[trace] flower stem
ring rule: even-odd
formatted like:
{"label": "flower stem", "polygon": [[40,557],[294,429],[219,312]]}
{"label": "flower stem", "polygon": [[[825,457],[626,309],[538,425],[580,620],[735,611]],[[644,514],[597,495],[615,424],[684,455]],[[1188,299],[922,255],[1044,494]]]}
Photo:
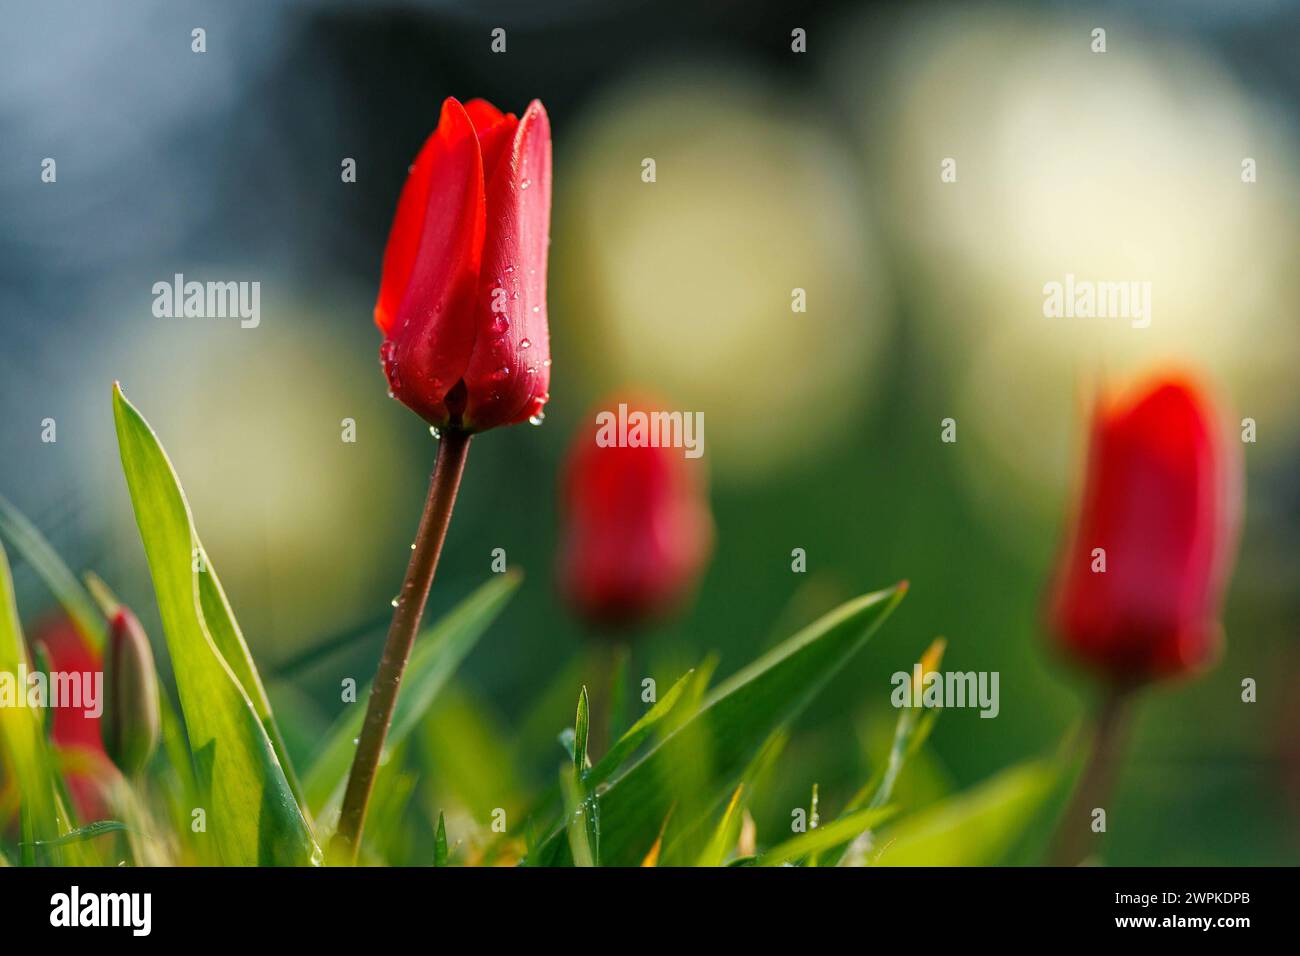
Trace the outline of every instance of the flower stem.
{"label": "flower stem", "polygon": [[626,673],[630,647],[621,640],[601,639],[593,647],[593,665],[594,675],[591,687],[596,691],[591,697],[589,749],[596,761],[605,754],[616,737],[626,704]]}
{"label": "flower stem", "polygon": [[1098,851],[1102,834],[1093,831],[1091,824],[1092,811],[1103,804],[1112,790],[1121,752],[1125,741],[1132,693],[1128,688],[1110,688],[1106,692],[1099,707],[1087,762],[1080,776],[1072,798],[1058,826],[1050,856],[1051,864],[1057,866],[1076,866]]}
{"label": "flower stem", "polygon": [[442,433],[429,489],[410,560],[374,681],[342,805],[338,826],[331,844],[330,861],[342,864],[355,864],[369,800],[392,719],[403,673],[407,664],[441,552],[467,456],[470,434],[456,429],[445,429]]}

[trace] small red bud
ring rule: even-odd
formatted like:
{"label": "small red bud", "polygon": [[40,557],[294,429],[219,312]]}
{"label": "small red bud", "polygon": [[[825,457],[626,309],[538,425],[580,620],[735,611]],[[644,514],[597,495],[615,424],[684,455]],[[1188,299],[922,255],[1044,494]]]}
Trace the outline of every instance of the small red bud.
{"label": "small red bud", "polygon": [[111,620],[105,653],[105,701],[101,727],[105,750],[121,770],[128,775],[136,773],[144,767],[157,745],[160,734],[159,692],[151,647],[141,625],[128,609],[120,607]]}
{"label": "small red bud", "polygon": [[[662,616],[676,607],[694,588],[710,555],[713,539],[713,523],[703,480],[703,462],[686,458],[683,448],[601,444],[597,428],[583,427],[570,450],[563,477],[561,510],[563,539],[559,562],[559,580],[565,598],[586,622],[603,629],[626,629]],[[644,412],[653,406],[634,403],[634,409]]]}

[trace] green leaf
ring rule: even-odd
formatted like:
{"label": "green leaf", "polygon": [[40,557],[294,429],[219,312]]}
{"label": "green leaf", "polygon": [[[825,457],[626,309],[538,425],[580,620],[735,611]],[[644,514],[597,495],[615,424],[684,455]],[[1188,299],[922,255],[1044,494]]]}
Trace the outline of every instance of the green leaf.
{"label": "green leaf", "polygon": [[[590,726],[590,709],[587,688],[583,684],[579,694],[573,731],[572,770],[563,786],[565,806],[569,821],[569,839],[576,861],[591,857],[591,863],[579,862],[579,865],[600,865],[600,844],[599,805],[584,786],[583,775],[590,766],[588,755],[588,742]],[[585,832],[580,841],[575,835],[575,828],[580,828]]]}
{"label": "green leaf", "polygon": [[[700,709],[658,745],[608,784],[597,800],[601,826],[601,858],[603,865],[632,866],[644,858],[671,806],[678,805],[671,827],[688,830],[729,794],[754,754],[773,732],[789,723],[864,643],[904,595],[905,584],[847,602],[719,685],[705,700]],[[535,864],[558,865],[571,860],[563,826],[551,832],[537,849]]]}
{"label": "green leaf", "polygon": [[721,819],[705,850],[700,856],[696,865],[700,867],[721,867],[737,841],[741,826],[744,806],[741,801],[746,785],[742,782],[733,792]]}
{"label": "green leaf", "polygon": [[580,692],[576,712],[574,736],[573,764],[576,772],[581,775],[588,767],[589,762],[587,752],[590,720],[589,711],[589,702],[587,689],[584,684]]}
{"label": "green leaf", "polygon": [[644,744],[674,709],[689,685],[695,671],[691,670],[684,675],[639,719],[626,731],[600,761],[587,774],[585,778],[591,786],[604,781],[628,759],[640,746]]}
{"label": "green leaf", "polygon": [[592,867],[596,865],[596,856],[592,841],[593,829],[598,836],[598,826],[593,825],[592,815],[597,802],[582,793],[579,783],[571,768],[565,767],[560,770],[560,783],[563,799],[565,821],[562,833],[567,842],[573,864],[578,867]]}
{"label": "green leaf", "polygon": [[[178,792],[173,795],[191,809],[199,800],[197,780],[194,775],[194,768],[183,722],[169,694],[161,692],[160,697],[163,703],[161,710],[162,747],[167,756],[167,762],[174,774]],[[179,820],[183,833],[192,834],[189,819]]]}
{"label": "green leaf", "polygon": [[815,854],[849,841],[894,815],[895,807],[870,807],[843,816],[828,824],[811,829],[760,855],[758,866],[777,866]]}
{"label": "green leaf", "polygon": [[80,827],[52,840],[44,841],[34,841],[34,845],[43,846],[63,846],[90,840],[109,833],[128,831],[128,827],[124,822],[113,820],[101,820]]}
{"label": "green leaf", "polygon": [[[697,703],[716,662],[710,662],[687,672],[639,719],[619,739],[596,765],[584,773],[582,783],[589,793],[608,779],[641,747],[658,731],[666,736],[668,731],[686,721],[683,712],[692,710],[693,705]],[[550,819],[563,808],[561,788],[557,785],[550,788],[535,801],[529,818]],[[574,754],[574,727],[564,727],[559,734],[559,741],[572,762]],[[529,865],[540,865],[538,857],[530,852],[525,862]]]}
{"label": "green leaf", "polygon": [[[942,710],[937,709],[925,711],[923,716],[918,717],[919,709],[915,707],[905,707],[900,709],[889,753],[883,767],[853,796],[841,815],[866,807],[877,807],[885,805],[891,797],[894,787],[905,764],[926,742]],[[936,671],[947,643],[939,637],[930,646],[920,661],[923,674]],[[825,851],[819,862],[823,865],[838,865],[853,848],[848,844]]]}
{"label": "green leaf", "polygon": [[287,762],[274,744],[278,740],[261,685],[211,564],[203,552],[187,502],[173,468],[152,429],[115,384],[114,411],[123,469],[147,556],[181,702],[200,798],[205,800],[206,832],[197,837],[203,856],[230,865],[297,865],[320,862],[320,851],[286,774]]}
{"label": "green leaf", "polygon": [[439,868],[448,866],[449,855],[444,813],[440,810],[435,837],[434,866]]}
{"label": "green leaf", "polygon": [[0,495],[0,536],[8,540],[16,550],[29,564],[50,590],[88,644],[96,653],[103,648],[106,632],[105,618],[99,612],[93,599],[82,584],[36,527],[4,497]]}
{"label": "green leaf", "polygon": [[[416,727],[441,690],[520,584],[522,576],[516,569],[494,575],[427,631],[418,638],[404,675],[381,761],[385,761]],[[364,718],[364,711],[370,688],[368,684],[365,692],[358,695],[357,702],[341,715],[326,736],[326,742],[305,778],[305,790],[309,804],[323,819],[337,812]]]}
{"label": "green leaf", "polygon": [[746,803],[772,771],[780,754],[788,741],[788,732],[779,729],[768,739],[743,775],[718,825],[703,851],[694,863],[699,867],[721,867],[737,844],[741,830]]}
{"label": "green leaf", "polygon": [[1005,770],[981,784],[910,816],[880,834],[878,845],[883,847],[874,865],[891,866],[985,866],[1003,863],[1027,830],[1032,826],[1058,782],[1060,767],[1054,762],[1034,761]]}
{"label": "green leaf", "polygon": [[[57,786],[43,728],[42,711],[25,706],[16,706],[17,701],[0,699],[0,749],[6,759],[2,762],[11,768],[22,798],[20,826],[21,839],[20,858],[24,865],[36,864],[35,846],[53,843],[60,835]],[[0,544],[0,680],[9,684],[14,695],[25,695],[27,689],[19,680],[18,673],[30,670],[30,662],[21,631],[7,555]]]}
{"label": "green leaf", "polygon": [[272,713],[268,696],[214,569],[209,562],[207,572],[196,574],[201,614],[216,648],[231,670],[236,680],[249,699],[273,747],[296,803],[305,809],[306,804],[282,735]]}

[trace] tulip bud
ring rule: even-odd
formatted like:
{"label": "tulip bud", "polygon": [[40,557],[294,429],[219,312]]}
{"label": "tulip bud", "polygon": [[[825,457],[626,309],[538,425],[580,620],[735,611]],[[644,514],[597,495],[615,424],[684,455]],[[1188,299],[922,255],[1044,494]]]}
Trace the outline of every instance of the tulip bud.
{"label": "tulip bud", "polygon": [[1234,552],[1241,491],[1239,458],[1222,434],[1207,394],[1186,380],[1162,379],[1126,398],[1100,401],[1094,414],[1086,477],[1075,530],[1059,566],[1051,616],[1055,631],[1067,651],[1120,687],[1194,670],[1214,658],[1220,638],[1219,611]]}
{"label": "tulip bud", "polygon": [[563,595],[579,614],[595,627],[629,628],[668,612],[690,592],[701,574],[712,546],[713,528],[699,461],[685,458],[681,448],[597,444],[595,429],[583,428],[571,448],[562,480],[562,543],[558,572]]}
{"label": "tulip bud", "polygon": [[471,433],[527,420],[539,422],[549,394],[550,357],[546,307],[546,286],[551,190],[551,142],[548,116],[539,101],[532,101],[521,118],[502,113],[482,99],[462,104],[450,97],[443,104],[438,127],[426,141],[405,183],[387,244],[374,320],[385,336],[380,357],[393,395],[437,428],[454,427]]}
{"label": "tulip bud", "polygon": [[144,767],[158,743],[160,732],[160,713],[157,681],[152,653],[147,637],[135,616],[126,607],[120,607],[111,620],[105,655],[105,694],[104,711],[101,725],[105,751],[125,774],[134,774]]}

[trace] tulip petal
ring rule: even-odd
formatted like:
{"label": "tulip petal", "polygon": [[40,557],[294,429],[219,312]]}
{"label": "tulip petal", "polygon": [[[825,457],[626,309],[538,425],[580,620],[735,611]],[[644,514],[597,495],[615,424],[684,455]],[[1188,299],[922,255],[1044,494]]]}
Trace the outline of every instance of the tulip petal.
{"label": "tulip petal", "polygon": [[503,160],[508,157],[519,126],[519,120],[512,114],[507,114],[496,124],[478,131],[484,169],[484,180],[486,185],[491,183]]}
{"label": "tulip petal", "polygon": [[484,130],[494,126],[501,122],[505,115],[488,101],[480,98],[476,98],[466,102],[463,107],[477,133],[481,134]]}
{"label": "tulip petal", "polygon": [[[540,413],[549,395],[549,338],[547,328],[546,283],[551,193],[551,143],[548,117],[539,101],[533,101],[520,119],[508,148],[497,163],[486,188],[487,225],[475,312],[477,336],[465,376],[467,400],[463,426],[474,431],[522,421]],[[493,143],[485,135],[485,160]],[[506,128],[499,124],[491,130]]]}
{"label": "tulip petal", "polygon": [[518,128],[518,120],[515,114],[502,112],[486,100],[475,99],[465,103],[465,109],[479,139],[484,171],[484,183],[490,184],[501,159],[505,156]]}
{"label": "tulip petal", "polygon": [[425,144],[403,191],[386,253],[376,321],[387,337],[382,352],[386,371],[395,396],[429,420],[446,420],[445,396],[461,379],[474,345],[474,326],[463,318],[472,312],[483,244],[485,201],[483,166],[478,137],[464,107],[452,97],[444,102],[438,126]]}

